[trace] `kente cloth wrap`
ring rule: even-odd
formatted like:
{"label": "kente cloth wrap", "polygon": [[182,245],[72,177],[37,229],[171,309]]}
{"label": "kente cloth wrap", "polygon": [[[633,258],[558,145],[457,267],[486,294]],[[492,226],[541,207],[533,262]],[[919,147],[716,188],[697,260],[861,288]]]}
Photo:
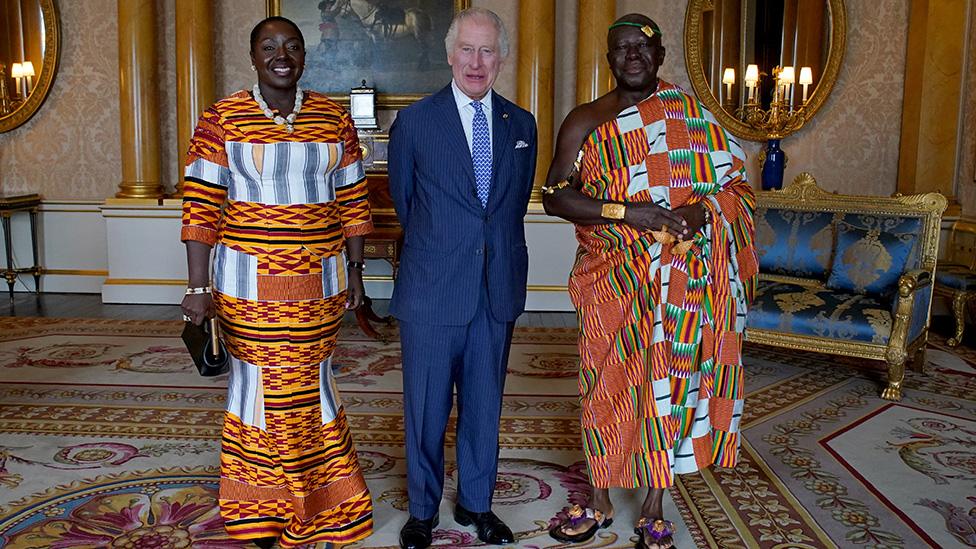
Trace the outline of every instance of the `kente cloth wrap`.
{"label": "kente cloth wrap", "polygon": [[730,467],[736,464],[743,402],[742,336],[748,305],[755,291],[757,261],[753,244],[754,194],[746,180],[743,151],[696,99],[663,80],[654,94],[597,127],[584,142],[581,170],[582,192],[589,197],[617,202],[651,202],[672,210],[685,205],[702,204],[711,214],[711,222],[695,235],[693,247],[684,255],[672,254],[673,245],[660,244],[650,234],[621,223],[576,227],[579,249],[568,287],[578,313],[582,439],[593,487],[669,487],[675,473],[689,473],[714,464]]}
{"label": "kente cloth wrap", "polygon": [[347,544],[369,536],[373,525],[371,500],[357,458],[330,364],[346,300],[345,238],[365,234],[372,230],[365,175],[356,131],[347,112],[323,95],[307,92],[292,134],[266,117],[248,91],[241,91],[215,104],[202,115],[192,137],[185,170],[182,239],[214,245],[213,294],[227,348],[232,357],[221,453],[220,510],[230,536],[242,539],[277,537],[285,549],[321,542]]}

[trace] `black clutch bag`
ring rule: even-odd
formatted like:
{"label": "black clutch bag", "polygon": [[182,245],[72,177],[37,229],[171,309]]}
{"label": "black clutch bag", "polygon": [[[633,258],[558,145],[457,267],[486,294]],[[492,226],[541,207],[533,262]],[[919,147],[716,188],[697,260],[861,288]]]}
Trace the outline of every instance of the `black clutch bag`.
{"label": "black clutch bag", "polygon": [[211,318],[198,326],[187,320],[182,333],[182,338],[201,376],[210,377],[226,373],[229,369],[229,355],[219,338],[219,330],[216,318]]}

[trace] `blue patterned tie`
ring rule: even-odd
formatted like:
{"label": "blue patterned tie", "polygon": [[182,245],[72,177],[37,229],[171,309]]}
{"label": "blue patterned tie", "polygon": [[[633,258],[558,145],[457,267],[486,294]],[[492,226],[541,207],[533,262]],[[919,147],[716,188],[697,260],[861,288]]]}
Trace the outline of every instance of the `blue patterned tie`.
{"label": "blue patterned tie", "polygon": [[483,207],[486,207],[490,191],[492,159],[489,130],[487,119],[481,101],[472,101],[471,105],[475,108],[475,113],[472,128],[472,159],[476,182],[477,195]]}

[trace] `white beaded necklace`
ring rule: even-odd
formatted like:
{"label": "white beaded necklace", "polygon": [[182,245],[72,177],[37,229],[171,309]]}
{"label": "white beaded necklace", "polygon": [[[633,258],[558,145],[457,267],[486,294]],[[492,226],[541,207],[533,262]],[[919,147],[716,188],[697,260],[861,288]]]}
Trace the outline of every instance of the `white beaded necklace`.
{"label": "white beaded necklace", "polygon": [[286,132],[290,134],[294,132],[294,123],[297,117],[300,112],[303,100],[303,91],[301,87],[296,85],[295,103],[292,112],[286,117],[274,114],[261,94],[259,85],[255,84],[252,89],[253,96],[266,117],[272,120],[276,125],[284,125]]}

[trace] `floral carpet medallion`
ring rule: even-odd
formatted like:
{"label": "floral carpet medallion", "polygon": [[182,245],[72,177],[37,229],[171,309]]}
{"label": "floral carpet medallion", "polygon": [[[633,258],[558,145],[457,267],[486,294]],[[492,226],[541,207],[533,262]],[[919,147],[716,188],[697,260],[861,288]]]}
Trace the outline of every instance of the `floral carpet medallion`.
{"label": "floral carpet medallion", "polygon": [[[681,476],[665,500],[665,515],[677,525],[676,547],[789,548],[976,547],[976,351],[947,349],[942,338],[932,335],[925,373],[908,373],[904,401],[895,404],[878,398],[885,367],[858,360],[756,346],[745,348],[747,398],[738,467]],[[179,340],[180,322],[0,318],[0,548],[211,548],[254,547],[226,538],[216,505],[218,450],[227,379],[198,377]],[[518,328],[514,335],[500,429],[500,456],[493,510],[514,529],[521,549],[564,548],[547,535],[549,527],[565,519],[569,505],[587,503],[587,474],[580,448],[576,370],[578,366],[574,329]],[[393,548],[407,514],[406,469],[403,444],[400,353],[394,328],[384,328],[389,342],[374,341],[346,324],[332,364],[375,507],[375,533],[350,549]],[[446,480],[434,546],[461,548],[480,546],[474,531],[453,522],[456,472],[453,419],[447,431]],[[632,548],[636,540],[633,530],[642,493],[613,489],[615,524],[579,547]]]}
{"label": "floral carpet medallion", "polygon": [[217,495],[216,470],[212,469],[199,471],[159,470],[137,471],[123,475],[100,477],[53,488],[21,511],[7,516],[0,523],[0,541],[3,547],[14,549],[45,547],[55,549],[80,547],[123,548],[223,549],[245,547],[249,544],[228,538],[216,505]]}

